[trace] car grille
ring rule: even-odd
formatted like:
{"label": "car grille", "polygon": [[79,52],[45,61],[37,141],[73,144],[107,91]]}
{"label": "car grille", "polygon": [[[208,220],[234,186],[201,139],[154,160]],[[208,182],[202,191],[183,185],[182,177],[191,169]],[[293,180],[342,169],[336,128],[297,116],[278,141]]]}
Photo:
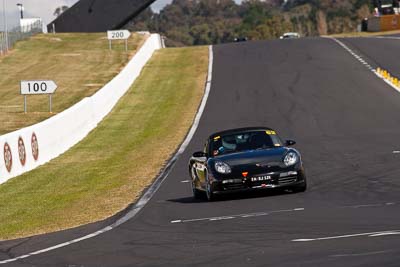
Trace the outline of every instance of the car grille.
{"label": "car grille", "polygon": [[238,190],[246,188],[246,186],[242,183],[230,183],[232,184],[227,184],[223,185],[224,190]]}
{"label": "car grille", "polygon": [[291,176],[287,177],[282,177],[278,179],[279,184],[282,185],[296,182],[297,178],[297,176]]}

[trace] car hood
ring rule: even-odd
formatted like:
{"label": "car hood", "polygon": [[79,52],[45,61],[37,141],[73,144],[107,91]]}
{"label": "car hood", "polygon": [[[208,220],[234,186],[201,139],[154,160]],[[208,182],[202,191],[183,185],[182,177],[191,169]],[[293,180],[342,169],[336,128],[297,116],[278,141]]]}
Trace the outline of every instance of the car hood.
{"label": "car hood", "polygon": [[221,161],[226,163],[232,167],[236,166],[254,164],[258,164],[265,165],[263,164],[276,165],[280,165],[282,162],[284,157],[288,151],[294,149],[289,149],[285,147],[278,148],[274,148],[258,150],[252,150],[236,153],[218,156],[213,159],[216,161]]}

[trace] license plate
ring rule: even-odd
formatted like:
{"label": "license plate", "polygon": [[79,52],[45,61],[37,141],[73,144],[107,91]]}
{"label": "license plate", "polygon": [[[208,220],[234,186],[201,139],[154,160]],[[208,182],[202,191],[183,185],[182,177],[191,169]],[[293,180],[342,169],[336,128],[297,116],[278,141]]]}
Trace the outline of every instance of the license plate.
{"label": "license plate", "polygon": [[263,181],[267,181],[271,180],[271,176],[260,176],[256,177],[252,177],[251,180],[253,182]]}

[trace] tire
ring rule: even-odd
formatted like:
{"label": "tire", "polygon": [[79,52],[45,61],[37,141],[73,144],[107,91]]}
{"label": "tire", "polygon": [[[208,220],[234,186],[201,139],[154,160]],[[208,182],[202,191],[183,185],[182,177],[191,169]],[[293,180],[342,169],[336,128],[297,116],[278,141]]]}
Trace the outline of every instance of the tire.
{"label": "tire", "polygon": [[194,172],[194,168],[191,164],[191,166],[189,170],[191,180],[191,184],[193,197],[195,200],[199,199],[203,197],[202,192],[196,188],[196,182],[195,184],[196,177],[195,170]]}
{"label": "tire", "polygon": [[197,189],[193,180],[192,181],[192,186],[193,198],[196,200],[203,198],[201,197],[203,196],[201,191]]}
{"label": "tire", "polygon": [[208,201],[210,201],[210,202],[215,200],[215,195],[213,191],[212,187],[208,181],[207,179],[206,192],[206,196]]}
{"label": "tire", "polygon": [[305,182],[300,185],[293,187],[293,189],[292,190],[297,193],[304,192],[307,190],[307,184],[306,180],[303,181]]}
{"label": "tire", "polygon": [[307,189],[307,180],[306,176],[304,172],[304,170],[301,171],[301,176],[303,179],[303,183],[302,183],[299,185],[294,186],[291,188],[294,193],[298,193],[305,192]]}

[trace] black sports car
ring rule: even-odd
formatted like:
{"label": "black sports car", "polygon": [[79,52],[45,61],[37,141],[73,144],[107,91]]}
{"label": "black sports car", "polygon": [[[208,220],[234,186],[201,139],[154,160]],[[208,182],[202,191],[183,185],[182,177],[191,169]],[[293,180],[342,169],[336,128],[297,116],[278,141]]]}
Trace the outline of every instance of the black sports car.
{"label": "black sports car", "polygon": [[289,140],[283,143],[275,131],[269,128],[264,127],[234,129],[216,133],[210,136],[205,144],[204,151],[194,153],[189,162],[189,169],[194,197],[199,199],[204,191],[209,201],[213,200],[216,194],[236,191],[256,189],[285,188],[289,188],[294,191],[301,192],[305,191],[307,186],[306,178],[300,153],[290,146],[295,145],[295,141]]}

